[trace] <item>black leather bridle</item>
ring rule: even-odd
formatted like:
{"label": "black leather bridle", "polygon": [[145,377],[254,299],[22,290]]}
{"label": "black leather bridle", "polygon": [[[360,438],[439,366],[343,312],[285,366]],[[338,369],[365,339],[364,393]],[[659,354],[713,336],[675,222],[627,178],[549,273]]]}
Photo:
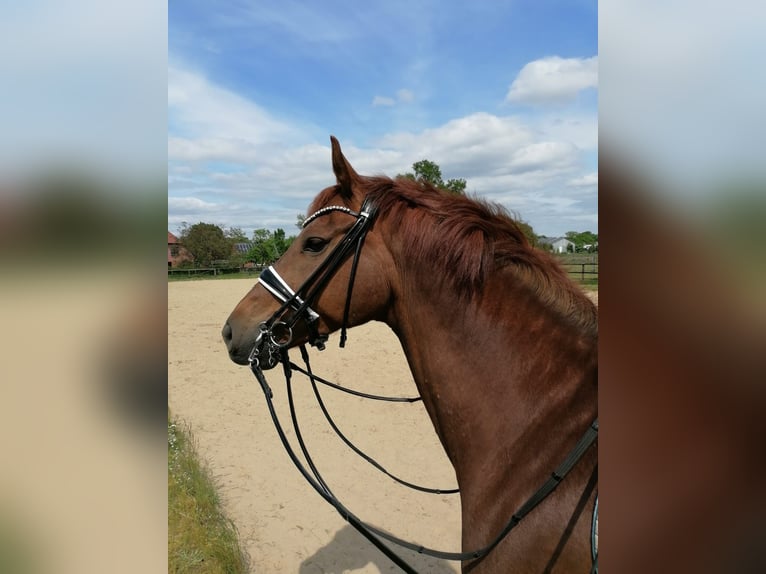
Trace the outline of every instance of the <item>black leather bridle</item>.
{"label": "black leather bridle", "polygon": [[[543,484],[511,517],[506,525],[489,544],[477,550],[466,552],[447,552],[424,547],[404,540],[361,520],[344,506],[333,493],[322,477],[308,452],[300,431],[294,407],[291,382],[293,370],[298,370],[309,377],[320,405],[328,418],[316,387],[317,382],[328,383],[312,373],[305,346],[301,346],[301,353],[306,364],[305,371],[290,362],[286,349],[292,340],[294,326],[300,320],[304,320],[308,331],[310,344],[323,351],[328,336],[318,332],[319,315],[309,306],[315,301],[349,255],[354,252],[342,322],[340,346],[345,344],[351,298],[359,257],[366,235],[373,225],[377,209],[374,203],[367,197],[358,213],[345,206],[331,205],[318,210],[304,221],[304,228],[318,217],[336,211],[348,214],[357,219],[339,243],[297,290],[293,290],[271,265],[260,274],[259,281],[281,304],[271,317],[259,325],[259,334],[249,357],[251,368],[264,393],[269,411],[283,445],[298,470],[315,490],[347,521],[405,572],[417,574],[415,570],[381,541],[387,540],[408,549],[440,559],[463,561],[472,560],[469,569],[476,565],[496,547],[523,518],[551,494],[598,438],[598,418],[591,424],[566,458]],[[285,434],[273,404],[273,394],[262,370],[272,368],[281,362],[283,366],[293,425],[298,442],[309,469],[301,462]],[[597,572],[598,559],[595,550],[591,572]],[[411,402],[418,399],[385,399]],[[284,316],[288,309],[292,310],[292,315]],[[417,488],[421,490],[432,491],[438,490]]]}
{"label": "black leather bridle", "polygon": [[[259,282],[282,304],[269,319],[259,324],[259,333],[249,357],[250,364],[256,363],[263,369],[273,368],[279,361],[280,350],[287,347],[292,340],[292,329],[299,320],[303,319],[308,331],[310,344],[320,350],[324,350],[328,335],[319,333],[319,316],[310,306],[318,297],[353,249],[354,253],[342,322],[340,346],[345,347],[351,298],[359,257],[366,235],[372,226],[377,210],[375,204],[369,199],[365,199],[358,213],[345,206],[333,205],[322,208],[307,218],[301,227],[306,228],[310,223],[319,217],[335,211],[345,213],[357,219],[341,240],[320,265],[315,269],[298,289],[294,291],[271,265],[259,276]],[[289,309],[293,311],[292,316],[283,320],[283,315]]]}

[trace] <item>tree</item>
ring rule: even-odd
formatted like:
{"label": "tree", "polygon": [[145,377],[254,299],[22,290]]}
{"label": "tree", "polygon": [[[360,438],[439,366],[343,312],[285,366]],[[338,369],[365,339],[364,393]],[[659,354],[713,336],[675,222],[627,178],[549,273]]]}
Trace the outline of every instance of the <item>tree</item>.
{"label": "tree", "polygon": [[456,178],[450,179],[443,185],[443,188],[452,193],[458,195],[464,195],[467,183],[465,179],[461,178]]}
{"label": "tree", "polygon": [[438,164],[426,159],[413,163],[412,167],[415,174],[415,179],[419,181],[425,181],[437,187],[441,186],[443,182],[441,170]]}
{"label": "tree", "polygon": [[525,236],[529,243],[533,246],[538,246],[538,236],[535,234],[531,225],[516,215],[514,213],[512,216],[514,220]]}
{"label": "tree", "polygon": [[183,224],[181,231],[180,242],[193,256],[197,266],[209,266],[214,260],[228,259],[231,253],[231,244],[226,237],[222,228],[217,225],[201,222],[190,226]]}
{"label": "tree", "polygon": [[289,244],[285,234],[285,231],[281,228],[277,228],[272,235],[271,242],[273,247],[273,251],[276,255],[276,258],[279,258],[286,251],[289,246]]}
{"label": "tree", "polygon": [[[396,177],[410,179],[414,181],[425,182],[456,195],[465,195],[466,180],[461,178],[448,179],[446,182],[442,177],[442,171],[438,164],[426,159],[422,159],[412,164],[412,172],[397,175]],[[536,246],[538,238],[530,224],[525,221],[516,213],[511,213],[511,216],[524,234],[531,245]]]}
{"label": "tree", "polygon": [[397,175],[398,178],[405,178],[420,182],[425,182],[451,193],[461,195],[465,195],[466,180],[461,178],[454,179],[450,179],[445,182],[442,177],[441,170],[437,163],[424,159],[412,164],[413,172]]}
{"label": "tree", "polygon": [[247,254],[247,259],[263,265],[272,261],[272,254],[269,248],[268,244],[271,234],[269,230],[262,228],[253,231],[252,246]]}
{"label": "tree", "polygon": [[246,262],[246,254],[234,248],[236,244],[249,243],[249,238],[240,227],[230,227],[225,229],[224,230],[224,234],[230,245],[230,249],[228,259],[230,265],[239,267]]}
{"label": "tree", "polygon": [[306,217],[304,214],[300,213],[297,216],[296,226],[300,229],[302,230]]}
{"label": "tree", "polygon": [[284,230],[279,228],[272,232],[269,229],[257,229],[253,232],[252,247],[247,254],[247,258],[261,264],[271,264],[284,254],[295,238],[295,236],[286,237]]}
{"label": "tree", "polygon": [[249,241],[247,236],[240,227],[230,227],[226,229],[225,228],[224,233],[225,237],[230,241],[232,245],[236,243],[245,243]]}
{"label": "tree", "polygon": [[[466,180],[462,178],[458,178],[450,179],[445,182],[442,177],[440,166],[434,162],[424,159],[412,164],[413,172],[397,175],[397,178],[404,178],[420,182],[425,182],[448,192],[458,195],[465,195]],[[538,246],[538,237],[534,232],[532,226],[528,223],[520,218],[517,214],[510,214],[524,234],[531,245]]]}

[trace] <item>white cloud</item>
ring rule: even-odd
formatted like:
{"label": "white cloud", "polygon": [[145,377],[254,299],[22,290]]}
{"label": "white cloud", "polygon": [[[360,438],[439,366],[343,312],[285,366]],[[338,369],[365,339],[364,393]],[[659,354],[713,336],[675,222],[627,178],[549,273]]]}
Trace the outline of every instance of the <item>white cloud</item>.
{"label": "white cloud", "polygon": [[415,94],[409,89],[402,88],[396,92],[396,98],[385,96],[376,95],[373,99],[372,104],[373,107],[385,106],[386,107],[391,107],[399,103],[409,103],[415,100]]}
{"label": "white cloud", "polygon": [[546,114],[541,117],[536,117],[530,121],[530,126],[539,133],[547,140],[568,142],[583,150],[596,151],[598,146],[598,118],[596,110],[589,114],[580,113],[563,115],[557,114]]}
{"label": "white cloud", "polygon": [[[294,141],[301,133],[293,126],[276,118],[254,102],[232,91],[214,84],[202,75],[172,64],[168,68],[168,111],[170,124],[183,134],[207,139],[206,147],[214,153],[221,145],[252,146],[261,144],[272,145],[276,142]],[[175,152],[174,148],[169,147],[169,154]]]}
{"label": "white cloud", "polygon": [[[175,66],[169,71],[168,98],[171,119],[168,139],[169,175],[168,224],[201,221],[241,227],[247,232],[259,227],[282,228],[293,234],[296,215],[303,212],[319,190],[334,183],[328,138],[317,141],[313,128],[282,122],[252,100],[214,84],[200,75]],[[580,228],[577,218],[589,218],[596,213],[596,189],[585,185],[588,175],[584,168],[584,154],[594,153],[597,137],[595,114],[566,115],[502,116],[480,111],[424,130],[390,133],[363,147],[341,139],[344,152],[359,173],[366,175],[383,174],[391,176],[411,170],[412,163],[425,158],[440,164],[444,178],[458,177],[467,179],[467,191],[501,203],[511,210],[516,210],[541,233],[552,234]],[[397,91],[396,99],[377,96],[379,106],[381,101],[405,102],[415,97],[409,90]]]}
{"label": "white cloud", "polygon": [[569,180],[568,185],[572,187],[583,187],[598,186],[598,172],[592,172],[576,178]]}
{"label": "white cloud", "polygon": [[168,221],[169,229],[173,228],[178,229],[184,221],[191,224],[199,222],[213,223],[221,225],[230,225],[230,220],[227,205],[202,200],[196,197],[168,197]]}
{"label": "white cloud", "polygon": [[590,88],[596,88],[598,84],[598,56],[585,59],[579,58],[571,58],[565,59],[557,56],[553,56],[530,62],[524,66],[512,83],[506,97],[506,101],[517,103],[539,104],[560,103],[570,101],[575,98],[580,91]]}
{"label": "white cloud", "polygon": [[400,150],[404,158],[413,158],[410,162],[427,158],[439,164],[445,177],[461,177],[468,178],[490,174],[494,177],[509,173],[516,173],[538,169],[550,169],[572,164],[576,160],[578,148],[569,142],[539,141],[541,135],[517,117],[502,117],[482,112],[449,121],[441,126],[418,133],[408,132],[388,135],[379,142],[381,146]]}
{"label": "white cloud", "polygon": [[396,102],[393,98],[381,96],[376,95],[373,99],[372,104],[373,107],[384,106],[389,107],[395,105]]}
{"label": "white cloud", "polygon": [[207,213],[218,210],[220,206],[214,203],[208,202],[192,197],[168,197],[168,206],[169,210],[180,211],[187,213]]}
{"label": "white cloud", "polygon": [[513,154],[510,161],[510,165],[515,169],[519,171],[525,171],[543,169],[554,169],[572,164],[576,161],[577,155],[577,149],[571,144],[563,142],[539,142],[524,147]]}
{"label": "white cloud", "polygon": [[413,92],[407,89],[401,89],[397,91],[397,98],[399,102],[406,103],[412,102],[414,100],[414,96]]}

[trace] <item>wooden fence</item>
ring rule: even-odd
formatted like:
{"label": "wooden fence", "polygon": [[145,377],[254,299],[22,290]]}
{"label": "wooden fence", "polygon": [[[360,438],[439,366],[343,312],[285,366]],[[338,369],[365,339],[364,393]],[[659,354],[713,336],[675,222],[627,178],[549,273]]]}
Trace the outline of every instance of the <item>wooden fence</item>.
{"label": "wooden fence", "polygon": [[209,268],[176,268],[168,269],[168,276],[203,276],[207,275],[214,276],[230,274],[240,274],[245,277],[260,273],[264,267],[245,268],[233,267],[211,267]]}
{"label": "wooden fence", "polygon": [[562,262],[561,265],[569,274],[571,278],[583,284],[598,284],[598,262],[581,263],[567,262]]}
{"label": "wooden fence", "polygon": [[[235,267],[211,267],[209,268],[184,268],[168,269],[168,276],[203,276],[207,275],[211,276],[215,276],[231,274],[239,274],[244,277],[260,274],[264,267],[257,267],[246,269]],[[565,260],[561,262],[562,267],[567,271],[572,279],[586,285],[598,285],[598,262],[570,262]]]}

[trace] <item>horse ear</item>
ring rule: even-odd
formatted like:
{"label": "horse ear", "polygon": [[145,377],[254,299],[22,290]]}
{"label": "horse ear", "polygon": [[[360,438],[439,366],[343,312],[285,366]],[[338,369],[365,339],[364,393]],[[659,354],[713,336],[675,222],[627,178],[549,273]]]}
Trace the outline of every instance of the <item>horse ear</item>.
{"label": "horse ear", "polygon": [[356,172],[342,153],[340,145],[337,139],[331,135],[332,159],[332,166],[338,183],[344,196],[350,197],[352,193],[353,184],[359,181],[360,177]]}

